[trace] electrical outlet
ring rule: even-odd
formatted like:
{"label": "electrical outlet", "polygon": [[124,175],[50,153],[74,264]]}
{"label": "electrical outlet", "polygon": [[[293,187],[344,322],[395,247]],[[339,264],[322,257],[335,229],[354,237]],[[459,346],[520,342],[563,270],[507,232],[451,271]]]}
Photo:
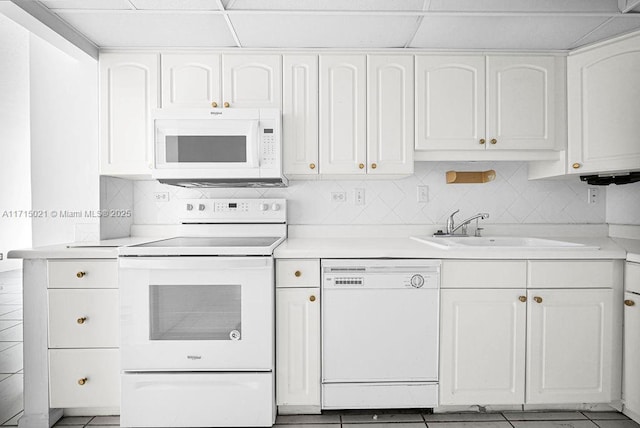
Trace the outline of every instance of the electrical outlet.
{"label": "electrical outlet", "polygon": [[3,254],[4,253],[0,252],[0,260],[3,260]]}
{"label": "electrical outlet", "polygon": [[331,200],[334,202],[346,202],[346,192],[331,192]]}
{"label": "electrical outlet", "polygon": [[428,186],[424,185],[421,185],[417,186],[417,202],[425,203],[429,201],[428,188]]}
{"label": "electrical outlet", "polygon": [[592,188],[588,188],[588,204],[595,204],[599,198],[598,191],[598,189],[596,188],[590,187]]}
{"label": "electrical outlet", "polygon": [[169,202],[169,192],[155,192],[154,195],[154,200],[157,202]]}
{"label": "electrical outlet", "polygon": [[354,195],[355,205],[364,205],[365,203],[365,189],[361,188],[356,188],[354,191]]}

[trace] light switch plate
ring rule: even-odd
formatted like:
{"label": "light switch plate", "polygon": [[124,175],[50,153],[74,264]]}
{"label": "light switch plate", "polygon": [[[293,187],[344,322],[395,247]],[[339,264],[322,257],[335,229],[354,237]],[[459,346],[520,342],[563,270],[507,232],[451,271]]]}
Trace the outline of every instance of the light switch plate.
{"label": "light switch plate", "polygon": [[424,185],[421,185],[417,186],[417,202],[423,203],[427,203],[429,200],[428,186]]}
{"label": "light switch plate", "polygon": [[364,205],[365,203],[365,189],[361,188],[356,188],[354,191],[354,200],[355,205]]}

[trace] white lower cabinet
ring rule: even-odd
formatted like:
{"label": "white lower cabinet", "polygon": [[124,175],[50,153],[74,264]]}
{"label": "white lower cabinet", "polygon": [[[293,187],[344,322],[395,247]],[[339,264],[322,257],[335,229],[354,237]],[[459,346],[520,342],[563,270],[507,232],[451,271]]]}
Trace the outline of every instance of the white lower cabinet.
{"label": "white lower cabinet", "polygon": [[[486,270],[479,276],[474,269],[482,261],[460,261],[443,261],[443,278],[441,296],[440,360],[440,405],[570,404],[575,403],[609,403],[619,398],[613,390],[618,386],[620,343],[616,326],[619,313],[613,305],[614,297],[621,286],[621,264],[615,261],[593,261],[598,267],[608,273],[607,280],[598,274],[595,281],[584,280],[582,288],[578,288],[568,279],[585,261],[528,261],[526,282],[518,275],[513,276],[512,286],[508,289],[499,279],[501,270],[495,261],[488,261],[493,267],[493,276]],[[554,276],[567,278],[567,287],[561,288]],[[482,279],[477,287],[471,287],[468,281],[475,276]],[[491,279],[501,286],[491,286]]]}
{"label": "white lower cabinet", "polygon": [[50,378],[49,382],[50,398],[50,407],[55,408],[104,407],[118,407],[120,403],[120,380],[119,353],[118,349],[50,349],[49,354]]}
{"label": "white lower cabinet", "polygon": [[440,404],[446,405],[485,404],[519,404],[524,402],[525,374],[526,302],[519,300],[527,294],[525,290],[503,289],[446,289],[441,291],[440,382]]}
{"label": "white lower cabinet", "polygon": [[320,395],[321,388],[320,319],[320,270],[319,259],[309,260],[277,260],[276,271],[276,402],[280,413],[320,413],[321,406]]}
{"label": "white lower cabinet", "polygon": [[640,304],[640,263],[627,262],[625,269],[624,317],[624,364],[623,389],[624,411],[625,414],[640,423]]}
{"label": "white lower cabinet", "polygon": [[611,401],[611,381],[613,324],[612,303],[613,290],[609,289],[569,290],[546,290],[528,290],[528,309],[527,380],[526,403],[533,404],[560,403],[606,403]]}

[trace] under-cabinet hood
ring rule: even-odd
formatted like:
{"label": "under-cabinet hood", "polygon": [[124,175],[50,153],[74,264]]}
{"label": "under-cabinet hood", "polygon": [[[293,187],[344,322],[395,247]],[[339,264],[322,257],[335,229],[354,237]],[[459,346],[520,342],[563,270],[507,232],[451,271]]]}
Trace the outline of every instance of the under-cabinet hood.
{"label": "under-cabinet hood", "polygon": [[286,177],[281,177],[277,178],[244,178],[226,179],[222,178],[218,179],[159,179],[159,183],[189,188],[220,188],[239,187],[254,188],[277,187],[285,187],[288,185],[288,181]]}

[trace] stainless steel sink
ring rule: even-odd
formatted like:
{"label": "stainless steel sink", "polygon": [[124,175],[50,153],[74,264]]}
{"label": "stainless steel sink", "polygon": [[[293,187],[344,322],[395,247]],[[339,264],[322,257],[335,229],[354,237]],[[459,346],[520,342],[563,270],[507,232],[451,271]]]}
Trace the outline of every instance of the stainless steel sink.
{"label": "stainless steel sink", "polygon": [[598,246],[589,245],[571,242],[538,238],[524,237],[508,237],[504,236],[498,237],[456,237],[412,236],[411,239],[442,249],[462,248],[488,249],[492,248],[507,249],[522,249],[533,250],[537,249],[554,250],[561,250],[565,249],[578,250],[582,249],[587,250],[598,250]]}

